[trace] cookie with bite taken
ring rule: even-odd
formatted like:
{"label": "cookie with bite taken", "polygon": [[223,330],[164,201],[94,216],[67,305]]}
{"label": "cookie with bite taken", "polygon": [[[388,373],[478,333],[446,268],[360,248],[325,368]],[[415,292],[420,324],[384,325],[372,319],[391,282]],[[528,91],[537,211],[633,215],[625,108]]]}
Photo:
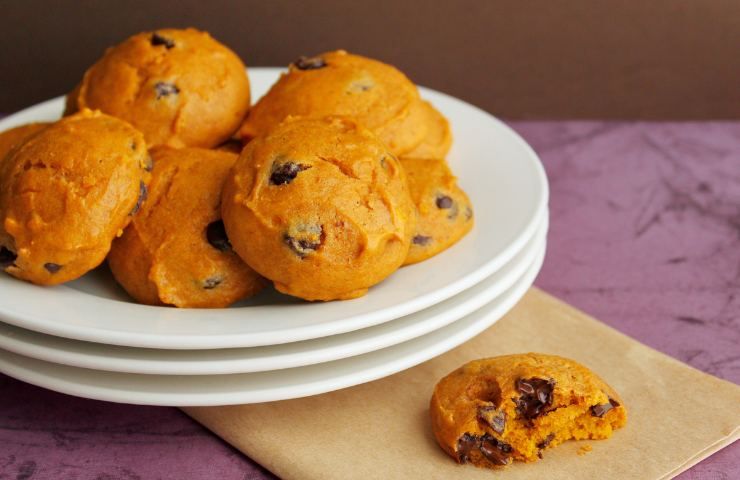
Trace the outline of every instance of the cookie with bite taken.
{"label": "cookie with bite taken", "polygon": [[552,355],[529,353],[488,358],[469,362],[443,378],[435,387],[430,406],[433,432],[438,443],[456,462],[489,468],[502,467],[514,460],[530,462],[542,457],[544,451],[570,439],[604,439],[610,437],[614,431],[626,425],[627,413],[624,403],[615,390],[587,368],[570,359]]}

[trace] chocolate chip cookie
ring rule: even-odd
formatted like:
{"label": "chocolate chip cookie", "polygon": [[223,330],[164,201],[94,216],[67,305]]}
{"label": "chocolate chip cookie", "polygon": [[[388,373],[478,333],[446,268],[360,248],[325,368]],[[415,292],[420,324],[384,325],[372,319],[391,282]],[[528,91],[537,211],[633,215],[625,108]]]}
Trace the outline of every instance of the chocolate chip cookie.
{"label": "chocolate chip cookie", "polygon": [[394,154],[404,154],[420,144],[426,132],[425,112],[420,103],[417,87],[402,73],[393,67],[378,61],[340,50],[323,54],[310,58],[302,57],[289,66],[289,70],[250,111],[240,131],[241,136],[246,140],[265,134],[289,115],[317,118],[333,115],[352,117],[379,136]]}
{"label": "chocolate chip cookie", "polygon": [[416,208],[418,220],[409,253],[404,264],[412,264],[428,259],[453,245],[468,233],[473,226],[473,212],[471,203],[464,191],[460,189],[445,160],[401,157],[400,162],[406,173],[411,197]]}
{"label": "chocolate chip cookie", "polygon": [[37,284],[52,285],[75,279],[99,265],[104,259],[114,238],[121,233],[146,197],[148,154],[143,135],[126,122],[101,113],[86,110],[65,118],[39,131],[10,152],[0,166],[0,267],[11,275]]}
{"label": "chocolate chip cookie", "polygon": [[226,229],[236,251],[255,270],[273,282],[279,291],[308,300],[348,299],[364,295],[369,287],[379,282],[395,271],[405,261],[414,229],[415,216],[403,169],[385,145],[371,132],[348,118],[328,117],[323,119],[289,118],[265,136],[255,138],[245,147],[224,188],[222,211]]}
{"label": "chocolate chip cookie", "polygon": [[116,279],[133,298],[142,303],[154,305],[172,305],[180,307],[220,308],[255,294],[263,288],[264,280],[243,262],[233,250],[225,231],[220,212],[221,190],[226,177],[237,158],[233,153],[195,148],[177,149],[158,147],[150,151],[154,162],[148,200],[121,237],[114,242],[108,258],[109,265]]}
{"label": "chocolate chip cookie", "polygon": [[250,87],[244,65],[237,55],[206,33],[192,29],[163,29],[138,34],[107,50],[103,57],[86,71],[81,82],[69,95],[67,102],[67,112],[83,108],[97,109],[127,121],[143,132],[149,146],[166,145],[179,148],[189,146],[210,148],[224,142],[237,130],[250,105]]}
{"label": "chocolate chip cookie", "polygon": [[543,451],[570,439],[604,439],[626,424],[627,415],[624,403],[614,390],[590,370],[574,361],[559,356],[530,353],[504,356],[473,361],[450,373],[436,385],[430,405],[433,432],[440,446],[459,463],[468,462],[481,467],[498,467],[507,465],[513,460],[534,461],[542,457]]}

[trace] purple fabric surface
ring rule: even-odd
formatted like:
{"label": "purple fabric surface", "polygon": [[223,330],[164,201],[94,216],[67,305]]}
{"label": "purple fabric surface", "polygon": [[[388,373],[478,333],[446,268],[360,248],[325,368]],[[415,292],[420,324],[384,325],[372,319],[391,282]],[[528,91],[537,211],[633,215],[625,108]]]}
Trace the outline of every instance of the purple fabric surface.
{"label": "purple fabric surface", "polygon": [[[512,124],[543,157],[551,183],[551,225],[546,262],[536,284],[640,341],[711,374],[740,384],[740,151],[740,122],[660,123],[589,122],[517,122]],[[261,479],[273,477],[175,409],[119,405],[74,398],[40,389],[0,375],[0,479],[179,479],[186,478]],[[735,443],[680,476],[683,480],[740,478],[740,445]]]}

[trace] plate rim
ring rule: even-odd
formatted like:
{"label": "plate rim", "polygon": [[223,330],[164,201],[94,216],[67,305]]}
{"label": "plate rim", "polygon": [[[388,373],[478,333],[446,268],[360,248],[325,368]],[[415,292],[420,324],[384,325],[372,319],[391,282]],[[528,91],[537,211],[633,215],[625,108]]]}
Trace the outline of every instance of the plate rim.
{"label": "plate rim", "polygon": [[[452,302],[452,316],[443,311],[432,313],[431,318],[420,318],[412,324],[403,326],[395,331],[366,332],[375,328],[401,321],[404,317],[376,326],[349,332],[343,335],[369,333],[370,337],[354,339],[349,343],[359,344],[360,348],[348,349],[347,344],[341,344],[341,334],[336,337],[336,342],[330,346],[317,346],[314,351],[307,349],[296,352],[287,352],[271,358],[267,356],[244,360],[238,358],[238,352],[234,352],[234,357],[216,362],[200,363],[196,360],[179,359],[175,360],[134,358],[142,351],[155,350],[136,347],[115,347],[130,350],[129,357],[109,357],[100,352],[90,353],[80,353],[79,348],[87,349],[89,344],[101,349],[109,346],[48,335],[0,323],[0,349],[26,357],[67,366],[115,372],[155,375],[208,375],[263,372],[325,363],[367,353],[396,345],[444,327],[472,313],[500,296],[524,276],[541,251],[545,249],[549,220],[545,218],[532,239],[512,261],[471,289],[475,289],[505,269],[503,277],[460,303],[455,303],[456,296],[411,315],[422,315],[429,310],[441,307]],[[155,349],[164,353],[205,356],[211,350],[173,350]],[[69,350],[59,350],[47,342],[47,337],[52,338],[51,342],[73,342]],[[17,333],[32,337],[25,340],[18,338]],[[324,339],[313,339],[304,341],[318,343]],[[232,349],[241,352],[255,347]],[[413,324],[424,324],[424,328],[415,328]],[[282,344],[257,348],[282,347]]]}
{"label": "plate rim", "polygon": [[[358,358],[376,356],[411,345],[447,329],[454,331],[451,335],[443,336],[443,340],[413,351],[413,355],[402,355],[387,361],[380,360],[369,366],[342,372],[336,376],[328,375],[304,384],[285,385],[263,389],[255,392],[235,391],[214,393],[212,388],[208,388],[208,392],[196,392],[184,393],[180,391],[156,392],[131,392],[97,384],[69,381],[48,373],[49,369],[53,371],[86,371],[121,377],[120,382],[132,385],[136,382],[131,377],[149,378],[152,384],[163,385],[172,379],[187,381],[189,376],[149,375],[107,372],[55,364],[25,357],[0,350],[0,372],[28,383],[62,393],[96,400],[143,405],[186,407],[231,405],[268,402],[307,397],[354,386],[376,380],[410,368],[449,351],[477,335],[495,323],[516,305],[531,287],[544,262],[544,250],[520,281],[512,287],[504,298],[494,305],[498,298],[464,318],[479,317],[468,325],[460,323],[463,319],[423,336],[397,345],[359,356],[327,363],[277,371],[226,375],[196,376],[190,378],[211,381],[218,378],[231,380],[236,376],[279,374],[288,370],[309,369],[323,369],[336,370],[338,362],[350,362]],[[39,373],[38,365],[47,369],[47,373]],[[451,328],[461,325],[463,329],[455,330]],[[247,377],[242,383],[250,383]],[[233,386],[234,382],[227,382]]]}

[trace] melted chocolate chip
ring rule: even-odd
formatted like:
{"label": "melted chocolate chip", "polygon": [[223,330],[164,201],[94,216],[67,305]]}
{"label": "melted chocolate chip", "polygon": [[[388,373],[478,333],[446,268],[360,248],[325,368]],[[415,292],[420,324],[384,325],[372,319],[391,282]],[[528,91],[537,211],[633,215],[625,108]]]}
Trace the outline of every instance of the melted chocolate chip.
{"label": "melted chocolate chip", "polygon": [[180,91],[178,87],[175,84],[166,82],[157,82],[154,87],[156,94],[156,99],[158,100],[165,97],[178,94]]}
{"label": "melted chocolate chip", "polygon": [[495,432],[499,434],[503,434],[506,423],[506,413],[503,411],[497,411],[496,407],[492,406],[479,407],[478,414],[478,418],[489,426]]}
{"label": "melted chocolate chip", "polygon": [[544,449],[554,440],[555,436],[553,433],[551,433],[547,435],[548,436],[536,445],[538,449]]}
{"label": "melted chocolate chip", "polygon": [[284,240],[285,244],[289,246],[291,250],[302,259],[308,255],[316,251],[316,250],[320,245],[322,243],[306,239],[299,239],[291,236],[286,233],[284,236]]}
{"label": "melted chocolate chip", "polygon": [[211,277],[206,279],[203,283],[203,287],[205,290],[209,290],[213,289],[219,285],[223,282],[223,278],[219,276],[215,276],[217,277]]}
{"label": "melted chocolate chip", "polygon": [[591,415],[600,418],[602,417],[611,410],[616,407],[620,405],[616,400],[609,398],[609,402],[605,404],[598,404],[590,407]]}
{"label": "melted chocolate chip", "polygon": [[0,269],[5,269],[13,265],[17,258],[17,254],[3,246],[4,247],[0,247]]}
{"label": "melted chocolate chip", "polygon": [[232,250],[232,246],[228,238],[223,221],[219,220],[209,224],[206,229],[206,236],[209,243],[212,246],[216,249],[222,252],[227,252]]}
{"label": "melted chocolate chip", "polygon": [[49,273],[54,274],[55,274],[60,271],[63,267],[63,266],[58,264],[52,263],[45,263],[44,267]]}
{"label": "melted chocolate chip", "polygon": [[440,209],[448,209],[452,207],[454,203],[451,197],[450,197],[446,195],[437,195],[436,199],[435,200],[436,206]]}
{"label": "melted chocolate chip", "polygon": [[129,215],[135,215],[141,208],[141,207],[148,197],[148,191],[146,185],[140,180],[140,190],[138,199],[136,204],[132,210]]}
{"label": "melted chocolate chip", "polygon": [[152,46],[165,46],[168,50],[174,47],[176,43],[172,39],[164,37],[155,32],[152,35],[150,41]]}
{"label": "melted chocolate chip", "polygon": [[415,235],[412,239],[412,243],[416,245],[425,246],[429,244],[432,240],[432,237],[428,236],[420,235]]}
{"label": "melted chocolate chip", "polygon": [[327,66],[327,64],[323,58],[319,56],[315,57],[300,56],[293,64],[295,67],[301,70],[308,70],[319,69]]}
{"label": "melted chocolate chip", "polygon": [[273,163],[270,178],[270,183],[273,185],[279,185],[288,184],[293,181],[300,172],[311,168],[311,166],[288,161],[289,162],[277,163]]}
{"label": "melted chocolate chip", "polygon": [[552,404],[552,394],[555,383],[552,379],[548,380],[539,378],[532,378],[528,379],[519,379],[516,383],[517,390],[522,394],[519,398],[515,400],[517,413],[525,418],[530,420],[538,417],[544,413],[544,409],[548,407]]}
{"label": "melted chocolate chip", "polygon": [[457,449],[458,456],[458,460],[460,463],[464,463],[468,461],[470,453],[475,450],[479,448],[480,443],[480,439],[477,437],[468,433],[464,433],[458,440]]}
{"label": "melted chocolate chip", "polygon": [[134,141],[132,141],[130,145],[131,150],[135,151],[137,148],[137,143]]}
{"label": "melted chocolate chip", "polygon": [[486,433],[481,439],[480,450],[484,457],[495,465],[503,466],[509,463],[512,450],[511,446],[494,438]]}

